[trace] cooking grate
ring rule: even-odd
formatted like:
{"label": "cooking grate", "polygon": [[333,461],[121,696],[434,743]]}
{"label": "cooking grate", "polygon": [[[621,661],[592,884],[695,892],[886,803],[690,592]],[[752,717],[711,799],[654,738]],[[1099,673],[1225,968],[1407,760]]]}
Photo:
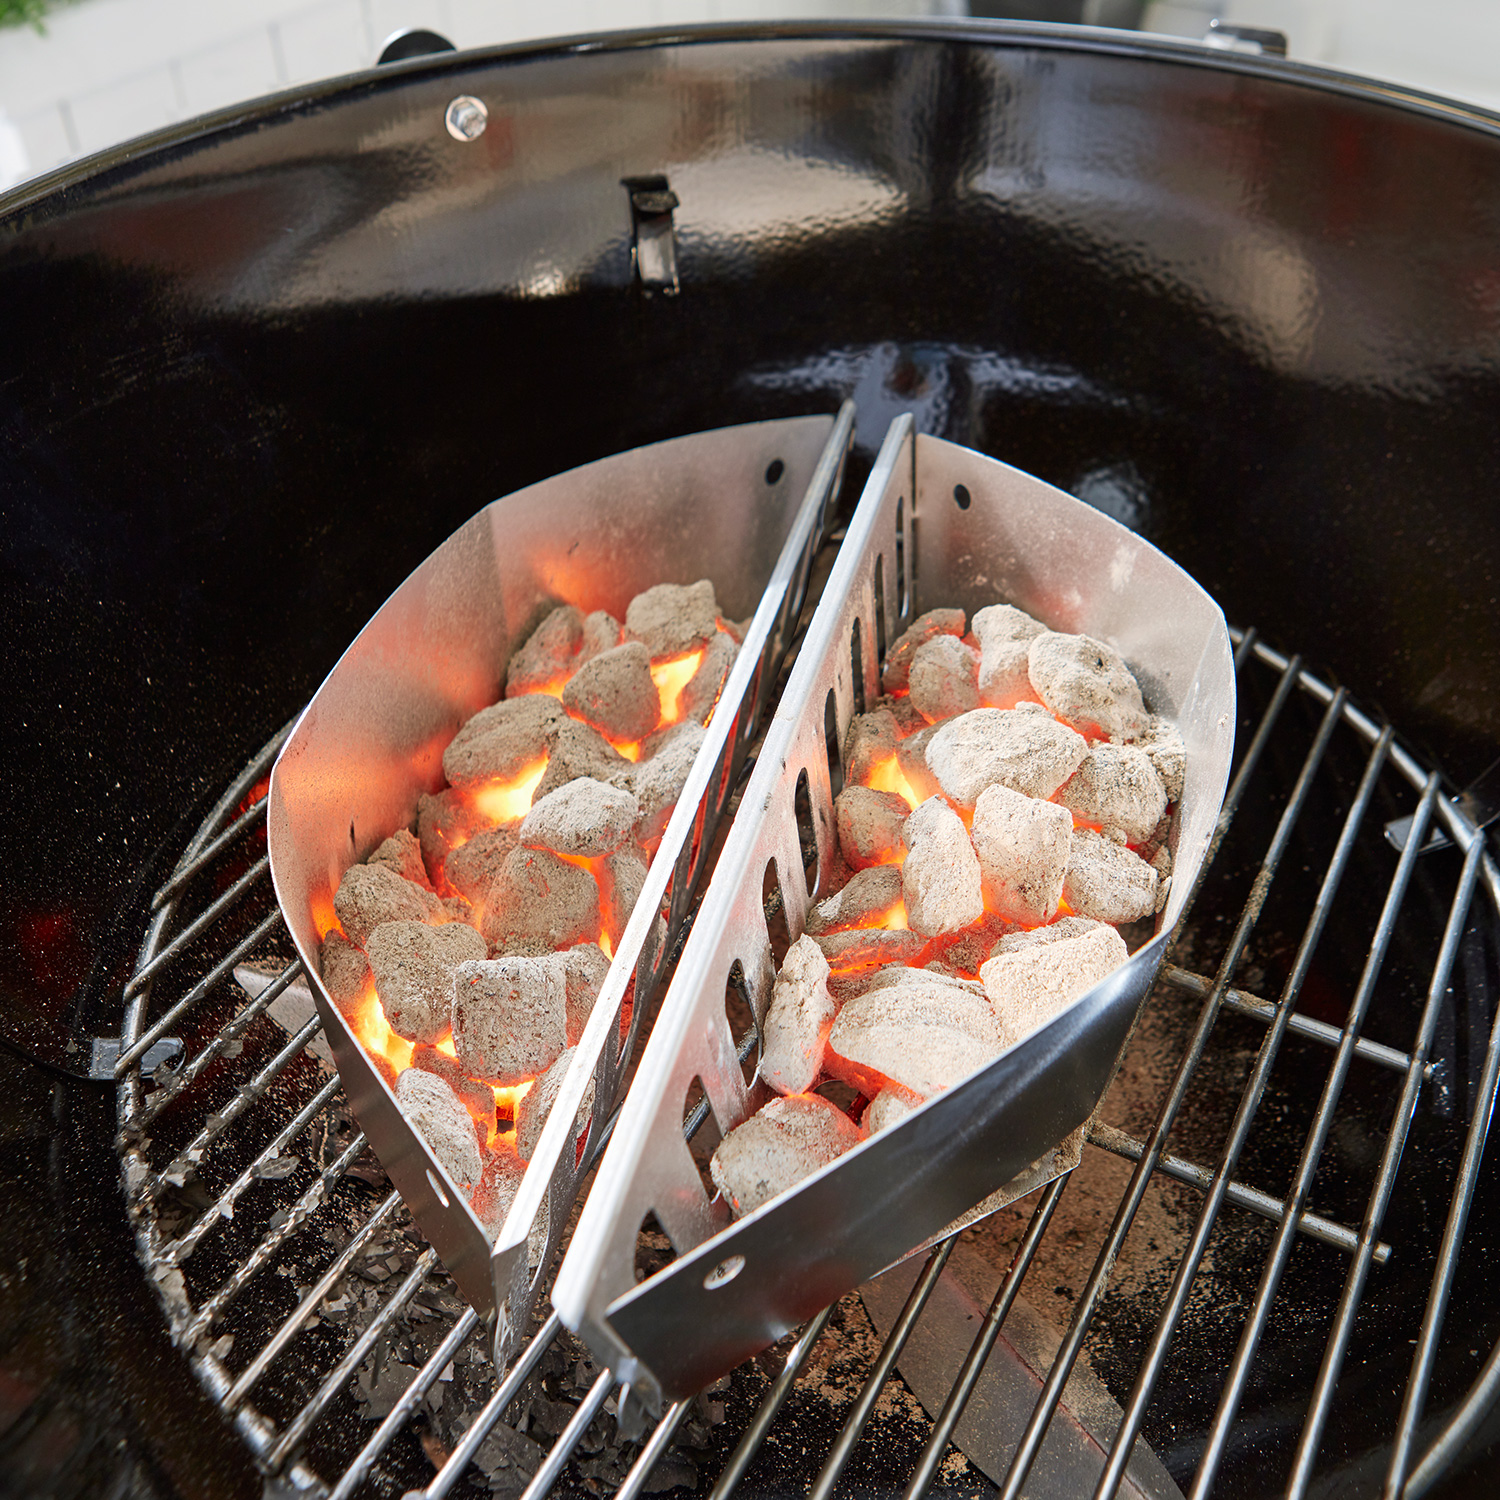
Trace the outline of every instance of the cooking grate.
{"label": "cooking grate", "polygon": [[[1497,1312],[1474,1294],[1477,1255],[1459,1256],[1469,1210],[1491,1217],[1496,1192],[1476,1192],[1500,1068],[1500,1028],[1491,1028],[1498,871],[1435,777],[1338,691],[1246,632],[1236,636],[1241,741],[1212,860],[1129,1050],[1148,1054],[1147,1083],[1106,1097],[1077,1173],[933,1250],[862,1381],[816,1444],[777,1441],[803,1405],[796,1382],[859,1309],[840,1305],[806,1326],[755,1407],[735,1388],[735,1420],[693,1439],[717,1500],[738,1487],[863,1487],[990,1490],[974,1468],[956,1469],[948,1446],[1002,1327],[1028,1297],[1072,1310],[1038,1396],[978,1460],[1008,1497],[1025,1485],[1075,1365],[1092,1363],[1124,1414],[1097,1492],[1113,1493],[1140,1434],[1190,1493],[1309,1493],[1326,1474],[1362,1475],[1357,1492],[1422,1495],[1462,1452],[1500,1386]],[[265,872],[262,793],[279,735],[219,799],[159,896],[126,997],[119,1071],[120,1144],[129,1212],[176,1341],[264,1470],[314,1495],[398,1494],[414,1483],[434,1498],[481,1479],[470,1463],[523,1408],[546,1450],[527,1448],[492,1487],[525,1498],[616,1484],[627,1499],[674,1477],[674,1440],[702,1423],[703,1403],[673,1404],[640,1446],[599,1467],[616,1393],[548,1316],[497,1387],[480,1325],[408,1223],[316,1054],[317,1016],[285,1029],[270,1012],[301,975],[292,961],[254,1002],[232,980],[236,964],[290,949]],[[930,1317],[951,1256],[982,1244],[999,1284],[939,1417],[896,1445],[859,1440],[882,1424],[881,1392]],[[187,1062],[151,1081],[138,1072],[148,1047],[168,1033],[184,1038]],[[434,1438],[438,1393],[479,1413],[456,1442]],[[539,1377],[566,1356],[576,1409],[536,1399]],[[1176,1243],[1130,1231],[1161,1200],[1178,1204]],[[1383,836],[1384,823],[1413,812],[1416,826],[1399,857]],[[1457,848],[1419,854],[1429,827],[1443,829]],[[404,1361],[379,1358],[399,1332]]]}

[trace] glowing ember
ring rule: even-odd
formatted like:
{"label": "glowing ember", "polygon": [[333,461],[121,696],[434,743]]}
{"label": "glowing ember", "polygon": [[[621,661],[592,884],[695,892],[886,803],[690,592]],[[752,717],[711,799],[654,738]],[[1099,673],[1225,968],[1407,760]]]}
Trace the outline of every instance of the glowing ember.
{"label": "glowing ember", "polygon": [[389,1025],[381,1002],[372,981],[360,1001],[352,1027],[357,1037],[368,1052],[383,1058],[397,1074],[411,1067],[414,1044],[393,1031]]}
{"label": "glowing ember", "polygon": [[528,768],[513,781],[491,783],[474,795],[475,808],[487,822],[494,824],[507,823],[523,817],[530,811],[535,791],[547,769],[548,760],[545,756]]}
{"label": "glowing ember", "polygon": [[893,793],[902,797],[913,810],[922,800],[912,787],[901,769],[896,755],[892,754],[875,763],[865,784],[878,791]]}
{"label": "glowing ember", "polygon": [[701,665],[706,648],[701,648],[684,656],[652,665],[650,671],[661,701],[662,724],[676,723],[680,717],[680,695]]}
{"label": "glowing ember", "polygon": [[607,932],[601,930],[597,943],[607,958],[613,959],[613,946],[611,941]]}
{"label": "glowing ember", "polygon": [[334,909],[332,892],[320,892],[311,897],[311,915],[320,943],[332,932],[337,931],[342,935],[342,928]]}

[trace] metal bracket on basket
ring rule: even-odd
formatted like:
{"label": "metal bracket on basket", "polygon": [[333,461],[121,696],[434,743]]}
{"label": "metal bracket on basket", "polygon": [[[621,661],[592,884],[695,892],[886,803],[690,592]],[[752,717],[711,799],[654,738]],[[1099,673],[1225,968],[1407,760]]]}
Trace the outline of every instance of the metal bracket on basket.
{"label": "metal bracket on basket", "polygon": [[[1227,783],[1235,720],[1234,672],[1228,634],[1218,607],[1196,583],[1147,542],[1091,508],[1027,475],[958,446],[916,434],[905,417],[888,434],[810,627],[553,1290],[557,1312],[647,1405],[688,1396],[932,1237],[1039,1158],[1092,1112],[1207,851]],[[790,938],[802,933],[810,901],[830,875],[835,840],[826,721],[831,717],[841,744],[859,701],[876,697],[878,656],[913,613],[947,603],[972,611],[995,601],[1015,602],[1059,629],[1090,632],[1114,643],[1137,670],[1149,704],[1177,720],[1188,747],[1188,777],[1175,828],[1176,878],[1155,938],[1067,1010],[987,1066],[737,1223],[707,1187],[682,1137],[686,1100],[697,1079],[722,1133],[741,1122],[759,1100],[742,1075],[724,1001],[733,967],[742,968],[758,1016],[769,997],[773,971],[762,894],[769,862],[774,861]],[[679,1258],[638,1286],[633,1272],[637,1234],[648,1213],[664,1228]],[[804,775],[818,853],[818,880],[810,893],[804,875],[796,807],[796,785]]]}
{"label": "metal bracket on basket", "polygon": [[[293,730],[272,771],[268,819],[269,856],[279,903],[305,965],[352,1110],[422,1230],[473,1307],[494,1322],[497,1367],[526,1329],[543,1269],[558,1243],[584,1170],[622,1088],[622,1067],[647,1006],[634,1006],[628,1036],[620,1038],[621,1006],[632,985],[643,1001],[658,981],[668,944],[659,941],[663,909],[671,938],[680,926],[712,846],[714,828],[773,687],[806,587],[827,504],[838,488],[853,430],[853,407],[837,415],[789,419],[695,434],[604,459],[496,501],[451,537],[401,586],[346,652]],[[466,1199],[410,1122],[319,981],[317,911],[326,909],[344,871],[396,828],[410,825],[419,795],[441,785],[441,753],[459,724],[494,698],[513,647],[558,599],[623,616],[630,597],[654,583],[713,577],[727,617],[753,616],[695,765],[657,850],[558,1099],[497,1241],[493,1244]],[[580,1141],[572,1123],[591,1080],[596,1099]]]}

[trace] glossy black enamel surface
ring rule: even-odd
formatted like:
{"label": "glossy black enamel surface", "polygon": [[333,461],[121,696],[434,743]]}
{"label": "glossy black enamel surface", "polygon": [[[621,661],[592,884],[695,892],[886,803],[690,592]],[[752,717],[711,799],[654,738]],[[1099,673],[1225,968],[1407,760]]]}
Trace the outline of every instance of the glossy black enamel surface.
{"label": "glossy black enamel surface", "polygon": [[[379,601],[456,525],[496,495],[620,448],[706,427],[859,401],[867,456],[896,412],[1083,495],[1149,535],[1215,592],[1230,617],[1311,658],[1388,716],[1461,784],[1500,752],[1497,481],[1500,475],[1500,134],[1486,117],[1329,83],[1309,70],[1077,32],[970,27],[719,33],[425,59],[190,126],[0,199],[0,681],[1,685],[0,1002],[13,1014],[116,1016],[122,965],[140,938],[142,902],[210,797],[306,699]],[[628,178],[655,174],[675,192],[680,296],[644,295],[633,283]],[[489,127],[475,143],[455,141],[442,124],[447,101],[467,92],[487,102]]]}

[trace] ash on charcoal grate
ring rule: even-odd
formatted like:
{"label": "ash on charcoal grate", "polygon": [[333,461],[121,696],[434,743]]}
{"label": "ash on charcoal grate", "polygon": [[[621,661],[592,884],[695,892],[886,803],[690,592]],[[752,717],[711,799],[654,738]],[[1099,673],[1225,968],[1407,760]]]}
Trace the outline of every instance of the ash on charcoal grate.
{"label": "ash on charcoal grate", "polygon": [[448,786],[421,799],[414,828],[396,829],[366,862],[347,869],[333,900],[333,920],[321,933],[324,983],[407,1116],[492,1232],[502,1223],[647,876],[648,864],[693,764],[743,632],[721,619],[711,581],[660,585],[635,596],[622,623],[602,611],[586,616],[569,604],[552,609],[513,655],[505,673],[505,696],[462,724],[442,754]]}
{"label": "ash on charcoal grate", "polygon": [[[1055,632],[1009,604],[978,610],[969,633],[962,609],[935,609],[921,616],[891,645],[882,679],[887,695],[852,722],[841,755],[849,776],[834,805],[840,853],[835,878],[780,966],[766,1018],[759,1076],[775,1096],[727,1135],[712,1157],[711,1180],[737,1216],[749,1213],[981,1067],[1059,1013],[1130,956],[1118,927],[1156,914],[1166,902],[1173,807],[1157,756],[1181,791],[1181,740],[1172,726],[1147,712],[1136,678],[1113,649],[1089,637]],[[856,1094],[845,1109],[826,1096],[840,1082]]]}

